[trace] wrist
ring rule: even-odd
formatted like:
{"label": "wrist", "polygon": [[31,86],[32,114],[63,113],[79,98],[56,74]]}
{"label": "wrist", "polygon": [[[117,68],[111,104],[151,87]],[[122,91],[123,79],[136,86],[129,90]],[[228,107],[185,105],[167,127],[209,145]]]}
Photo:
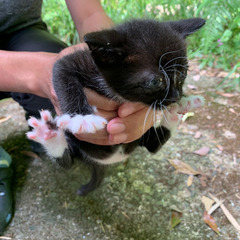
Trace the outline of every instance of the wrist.
{"label": "wrist", "polygon": [[57,59],[57,54],[51,53],[42,52],[38,52],[38,53],[33,55],[32,57],[33,69],[30,69],[29,74],[29,78],[27,82],[27,87],[29,92],[36,95],[47,98],[51,99],[52,91],[53,87],[52,86],[52,72],[53,66],[55,62]]}

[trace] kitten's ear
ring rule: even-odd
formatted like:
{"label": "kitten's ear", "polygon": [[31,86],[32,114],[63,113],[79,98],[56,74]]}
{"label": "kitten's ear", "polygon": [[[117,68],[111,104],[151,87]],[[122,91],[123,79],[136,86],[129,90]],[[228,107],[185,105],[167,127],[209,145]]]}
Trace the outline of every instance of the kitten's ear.
{"label": "kitten's ear", "polygon": [[200,18],[192,18],[190,19],[186,19],[178,21],[173,22],[169,22],[172,28],[178,32],[185,38],[199,29],[205,24],[205,20]]}
{"label": "kitten's ear", "polygon": [[126,52],[123,47],[125,40],[124,36],[123,36],[115,30],[111,30],[105,30],[97,32],[93,32],[85,35],[83,40],[87,43],[90,50],[93,58],[95,62],[99,65],[105,65],[118,63],[123,60],[126,56]]}

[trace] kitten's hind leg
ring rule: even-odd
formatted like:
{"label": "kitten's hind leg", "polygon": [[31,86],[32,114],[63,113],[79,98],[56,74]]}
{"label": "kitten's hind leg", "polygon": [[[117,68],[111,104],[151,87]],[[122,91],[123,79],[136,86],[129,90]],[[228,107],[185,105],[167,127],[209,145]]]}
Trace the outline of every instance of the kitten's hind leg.
{"label": "kitten's hind leg", "polygon": [[101,183],[103,179],[105,174],[105,170],[106,166],[99,165],[95,164],[93,164],[92,167],[92,173],[90,181],[86,184],[81,187],[80,188],[77,192],[78,195],[83,196],[87,195],[89,193],[97,188]]}
{"label": "kitten's hind leg", "polygon": [[63,130],[58,128],[57,128],[56,124],[53,119],[50,112],[45,110],[46,111],[41,111],[40,114],[41,118],[37,119],[33,117],[28,120],[28,124],[33,128],[32,131],[26,133],[27,137],[32,140],[38,142],[43,145],[43,146],[46,150],[47,153],[51,156],[55,158],[58,158],[63,156],[65,151],[68,147],[64,134]]}

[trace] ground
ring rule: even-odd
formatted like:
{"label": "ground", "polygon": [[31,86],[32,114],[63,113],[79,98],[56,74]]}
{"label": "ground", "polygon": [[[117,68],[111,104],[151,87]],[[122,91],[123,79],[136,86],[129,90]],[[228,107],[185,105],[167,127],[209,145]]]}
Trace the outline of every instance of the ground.
{"label": "ground", "polygon": [[[239,144],[240,136],[239,127],[240,97],[238,93],[232,92],[226,94],[219,86],[220,78],[203,73],[192,63],[189,76],[186,82],[186,93],[201,94],[207,99],[204,107],[196,111],[195,115],[181,124],[177,133],[157,154],[153,155],[144,150],[140,149],[133,153],[125,163],[112,166],[108,168],[108,172],[104,182],[99,189],[85,197],[80,197],[76,195],[77,188],[89,178],[89,170],[79,162],[71,170],[64,170],[58,167],[45,156],[36,157],[32,154],[24,134],[27,128],[23,112],[16,103],[10,100],[0,101],[0,117],[11,115],[10,119],[0,124],[0,142],[11,155],[14,161],[15,177],[14,183],[16,208],[14,219],[5,233],[6,239],[23,240],[27,239],[76,240],[82,239],[95,240],[103,240],[107,239],[116,240],[195,240],[212,239],[235,240],[240,239],[240,235],[226,217],[221,208],[217,209],[212,215],[216,221],[220,234],[216,234],[203,220],[204,207],[201,201],[202,196],[207,196],[211,193],[221,199],[225,199],[224,204],[238,222],[240,222],[240,151]],[[187,187],[188,175],[176,171],[169,161],[179,159],[201,173],[193,178],[193,183]],[[172,213],[177,211],[182,213],[181,222],[173,229],[170,225]],[[201,156],[193,152],[203,147],[210,149]]]}

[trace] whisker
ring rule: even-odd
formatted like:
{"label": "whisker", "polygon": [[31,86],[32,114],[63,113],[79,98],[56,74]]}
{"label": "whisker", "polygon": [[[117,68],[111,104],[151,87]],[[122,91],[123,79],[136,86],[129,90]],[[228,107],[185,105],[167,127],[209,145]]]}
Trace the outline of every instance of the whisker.
{"label": "whisker", "polygon": [[157,101],[155,101],[154,108],[154,117],[153,115],[154,119],[154,130],[159,143],[162,145],[161,141],[158,135],[158,133],[156,129],[156,112],[157,110],[156,109]]}
{"label": "whisker", "polygon": [[177,71],[175,72],[177,72],[186,78],[188,76],[184,74],[178,70],[174,69],[169,69],[171,70],[166,70],[166,72],[172,71],[173,72]]}
{"label": "whisker", "polygon": [[163,68],[169,64],[171,62],[178,59],[187,59],[187,57],[178,57],[174,58],[168,61],[163,67]]}
{"label": "whisker", "polygon": [[[149,107],[147,112],[146,113],[143,126],[142,135],[142,140],[144,143],[144,132],[146,125],[147,120],[151,110],[152,110],[153,107],[152,107],[155,103],[156,101],[152,103]],[[148,135],[147,142],[149,137]]]}
{"label": "whisker", "polygon": [[146,113],[145,117],[142,131],[142,135],[143,135],[145,131],[144,132],[145,129],[147,120],[151,110],[152,110],[152,107],[154,103],[152,103],[149,107]]}
{"label": "whisker", "polygon": [[165,96],[161,102],[160,104],[162,104],[165,100],[166,99],[170,89],[170,80],[166,72],[164,70],[163,73],[167,81],[166,95]]}
{"label": "whisker", "polygon": [[166,108],[163,104],[162,106],[164,107],[164,110],[162,110],[163,116],[165,121],[168,126],[170,126],[169,121],[167,119],[164,111],[169,112],[167,113],[172,114],[168,111],[167,106]]}
{"label": "whisker", "polygon": [[172,65],[171,65],[165,68],[165,70],[170,68],[171,67],[179,66],[184,68],[188,70],[188,65],[187,64],[185,65],[178,64],[174,64]]}
{"label": "whisker", "polygon": [[[174,51],[167,52],[161,55],[161,56],[159,60],[159,69],[162,68],[160,69],[164,68],[161,66],[161,61],[162,59],[165,55],[178,52],[184,49],[185,48]],[[165,65],[166,65],[166,64],[165,63]]]}

